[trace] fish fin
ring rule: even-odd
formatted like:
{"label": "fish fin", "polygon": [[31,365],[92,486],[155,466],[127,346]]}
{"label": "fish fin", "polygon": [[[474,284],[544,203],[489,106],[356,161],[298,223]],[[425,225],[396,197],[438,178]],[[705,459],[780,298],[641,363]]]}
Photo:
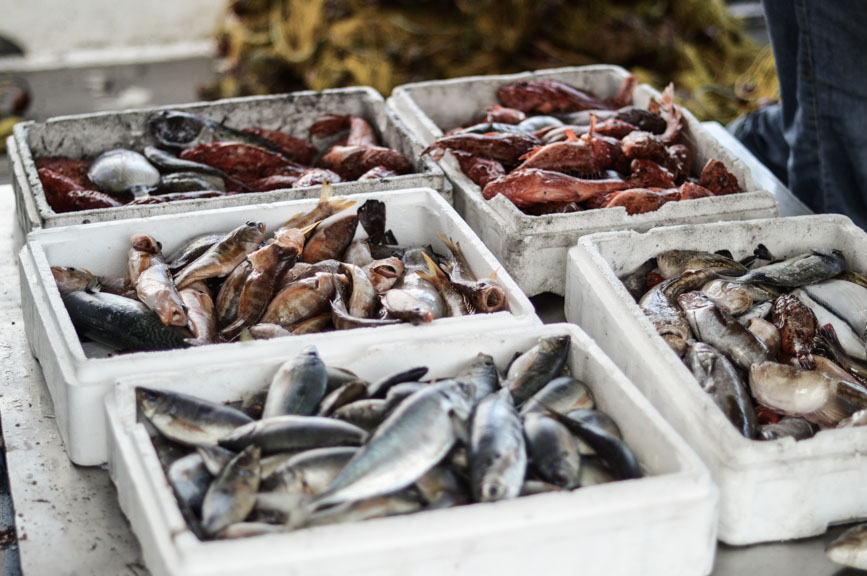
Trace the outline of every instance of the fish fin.
{"label": "fish fin", "polygon": [[592,138],[596,129],[597,117],[595,113],[590,113],[590,123],[588,131],[585,133],[584,137],[588,140]]}
{"label": "fish fin", "polygon": [[490,278],[493,279],[497,279],[497,275],[500,270],[503,267],[499,266],[491,273]]}
{"label": "fish fin", "polygon": [[542,149],[544,146],[535,146],[531,148],[524,154],[522,155],[517,159],[521,160],[525,160],[530,158],[535,155],[538,151]]}
{"label": "fish fin", "polygon": [[311,224],[306,227],[299,229],[300,232],[305,235],[306,238],[307,234],[315,230],[322,221],[322,219]]}
{"label": "fish fin", "polygon": [[844,419],[849,417],[863,407],[862,405],[863,401],[867,401],[867,397],[865,397],[863,392],[855,386],[839,379],[837,386],[849,387],[852,390],[858,390],[858,394],[862,399],[862,403],[855,402],[849,399],[849,394],[843,394],[836,392],[830,395],[829,399],[823,407],[811,413],[811,416],[820,418],[821,420],[830,422],[837,423]]}
{"label": "fish fin", "polygon": [[437,235],[441,241],[452,254],[456,257],[458,252],[461,252],[457,242],[454,241],[440,232],[437,232]]}
{"label": "fish fin", "polygon": [[760,243],[757,246],[753,253],[756,258],[773,262],[777,260],[776,258],[769,250],[765,245]]}
{"label": "fish fin", "polygon": [[569,142],[575,142],[579,140],[579,139],[574,132],[570,129],[566,129],[565,132],[566,137],[567,137],[566,141]]}
{"label": "fish fin", "polygon": [[241,342],[245,342],[254,340],[247,326],[240,331],[238,340]]}
{"label": "fish fin", "polygon": [[715,254],[723,256],[731,260],[734,260],[732,253],[728,250],[726,249],[722,249],[715,252],[713,253]]}
{"label": "fish fin", "polygon": [[449,281],[445,273],[433,259],[428,255],[426,251],[422,251],[421,253],[428,267],[428,272],[423,271],[417,272],[418,276],[434,285],[443,280]]}

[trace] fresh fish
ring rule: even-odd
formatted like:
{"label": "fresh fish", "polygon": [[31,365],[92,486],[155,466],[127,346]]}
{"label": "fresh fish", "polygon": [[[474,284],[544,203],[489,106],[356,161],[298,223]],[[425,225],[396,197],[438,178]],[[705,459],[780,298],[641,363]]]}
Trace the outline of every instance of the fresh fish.
{"label": "fresh fish", "polygon": [[499,387],[499,374],[492,356],[480,352],[475,358],[454,377],[456,381],[460,382],[472,390],[473,400],[474,404],[478,404],[482,399],[495,392]]}
{"label": "fresh fish", "polygon": [[[409,250],[404,254],[403,261],[405,268],[405,274],[395,285],[395,289],[403,290],[428,305],[433,314],[434,318],[441,318],[447,315],[446,305],[438,289],[432,284],[420,276],[418,272],[424,272],[427,268],[426,258],[428,253],[423,249]],[[393,297],[387,293],[388,298]]]}
{"label": "fresh fish", "polygon": [[144,270],[139,276],[135,284],[136,293],[140,301],[157,314],[163,324],[167,326],[187,326],[188,320],[183,301],[174,283],[170,272],[166,264],[160,259],[153,262],[151,266]]}
{"label": "fresh fish", "polygon": [[619,278],[632,297],[638,302],[647,291],[647,278],[648,274],[657,268],[657,263],[656,258],[650,258],[643,263],[637,268],[631,272]]}
{"label": "fresh fish", "polygon": [[833,541],[826,547],[825,554],[832,562],[857,569],[867,569],[867,524],[860,524],[847,530]]}
{"label": "fresh fish", "polygon": [[347,274],[351,279],[352,291],[348,304],[348,311],[350,315],[361,318],[371,318],[375,311],[378,303],[378,299],[376,291],[370,279],[364,270],[356,266],[349,264],[344,264],[343,267]]}
{"label": "fresh fish", "polygon": [[424,252],[421,252],[428,265],[428,270],[416,272],[419,277],[433,285],[439,293],[445,306],[445,316],[450,317],[464,316],[469,313],[464,298],[455,288],[443,270]]}
{"label": "fresh fish", "polygon": [[543,413],[550,409],[564,414],[577,409],[595,409],[595,401],[588,387],[582,382],[568,376],[562,376],[554,379],[549,382],[526,401],[521,407],[520,414],[525,416],[531,413]]}
{"label": "fresh fish", "polygon": [[702,342],[695,342],[690,346],[684,360],[703,390],[709,394],[714,402],[744,437],[751,439],[757,438],[758,424],[751,398],[737,371],[725,356],[712,347]]}
{"label": "fresh fish", "polygon": [[152,146],[148,146],[144,148],[144,155],[151,164],[165,173],[177,173],[181,172],[205,175],[231,181],[245,188],[249,187],[232,178],[222,171],[206,164],[183,159]]}
{"label": "fresh fish", "polygon": [[319,405],[316,415],[321,416],[328,416],[341,407],[355,401],[363,398],[367,396],[367,387],[364,382],[358,380],[349,382],[327,394],[322,400]]}
{"label": "fresh fish", "polygon": [[353,447],[330,447],[308,450],[292,456],[270,475],[268,482],[262,484],[263,489],[270,492],[277,492],[288,494],[318,495],[326,490],[349,461],[360,449]]}
{"label": "fresh fish", "polygon": [[72,322],[79,334],[117,349],[142,351],[175,349],[189,346],[185,340],[188,334],[176,327],[165,326],[156,314],[138,301],[121,296],[101,292],[92,294],[85,291],[75,291],[61,296]]}
{"label": "fresh fish", "polygon": [[815,347],[814,343],[817,327],[817,320],[811,309],[804,304],[795,296],[788,294],[783,294],[774,301],[773,318],[774,325],[779,331],[783,361],[792,361],[804,369],[811,370],[815,368],[812,352]]}
{"label": "fresh fish", "polygon": [[792,416],[801,417],[823,428],[835,427],[840,421],[867,407],[867,389],[842,380],[834,379],[813,371],[804,371],[792,366],[765,361],[754,365],[749,369],[750,389],[758,402],[778,412]]}
{"label": "fresh fish", "polygon": [[161,245],[152,237],[146,234],[133,234],[130,239],[131,246],[127,254],[127,266],[125,272],[125,282],[128,288],[134,289],[139,277],[144,271],[155,263],[163,261],[161,253]]}
{"label": "fresh fish", "polygon": [[354,381],[363,381],[358,375],[351,371],[346,369],[334,366],[326,366],[327,382],[326,388],[327,392],[331,392],[344,385]]}
{"label": "fresh fish", "polygon": [[844,380],[858,386],[865,386],[864,382],[860,380],[853,374],[847,371],[831,360],[822,356],[814,355],[815,366],[814,370],[830,378]]}
{"label": "fresh fish", "polygon": [[320,223],[305,244],[299,260],[306,263],[314,263],[324,260],[341,258],[355,235],[358,223],[358,216],[354,213],[344,211],[331,216]]}
{"label": "fresh fish", "polygon": [[714,270],[721,274],[736,275],[746,273],[747,269],[740,263],[719,254],[693,250],[670,250],[659,254],[656,258],[657,264],[662,276],[667,279],[681,276],[687,271]]}
{"label": "fresh fish", "polygon": [[142,155],[134,151],[123,149],[114,149],[102,153],[91,165],[88,171],[88,178],[103,192],[114,194],[130,193],[137,197],[144,195],[156,187],[160,180],[159,171]]}
{"label": "fresh fish", "polygon": [[85,290],[91,291],[98,291],[100,284],[96,276],[85,270],[81,270],[71,267],[51,267],[51,271],[55,281],[61,294],[65,294],[69,292]]}
{"label": "fresh fish", "polygon": [[521,422],[508,391],[488,395],[480,401],[472,417],[470,443],[470,479],[474,499],[479,502],[490,502],[517,497],[520,493],[527,465],[527,454]]}
{"label": "fresh fish", "polygon": [[698,289],[716,276],[716,272],[712,270],[704,270],[695,272],[686,272],[682,276],[666,280],[656,285],[640,299],[639,305],[660,335],[678,356],[682,357],[686,349],[686,341],[691,337],[690,326],[683,311],[678,305],[678,297],[687,292]]}
{"label": "fresh fish", "polygon": [[863,339],[856,334],[849,324],[837,316],[827,308],[823,306],[811,298],[805,291],[799,289],[792,292],[791,294],[799,299],[801,302],[812,310],[819,326],[825,326],[830,324],[834,330],[841,346],[847,355],[857,359],[867,361],[867,348]]}
{"label": "fresh fish", "polygon": [[347,465],[328,490],[314,502],[317,507],[372,498],[395,492],[412,484],[444,458],[458,438],[465,435],[465,426],[471,407],[468,399],[458,385],[433,385],[402,403],[383,423],[369,441]]}
{"label": "fresh fish", "polygon": [[317,353],[316,348],[311,346],[301,354],[283,364],[274,375],[270,386],[262,415],[263,419],[292,414],[303,415],[313,415],[326,392],[327,375],[324,364]]}
{"label": "fresh fish", "polygon": [[388,391],[385,398],[386,402],[386,413],[390,412],[404,400],[413,394],[428,387],[430,383],[414,382],[404,382],[391,387]]}
{"label": "fresh fish", "polygon": [[606,428],[600,425],[599,413],[594,410],[575,410],[564,416],[550,410],[547,414],[562,424],[573,434],[588,444],[608,466],[618,479],[640,478],[641,470],[634,454],[626,443]]}
{"label": "fresh fish", "polygon": [[846,321],[858,336],[863,339],[867,336],[867,288],[851,282],[833,279],[803,287],[803,291],[807,293],[811,298],[840,318]]}
{"label": "fresh fish", "polygon": [[724,314],[703,294],[696,292],[682,294],[678,299],[678,303],[684,311],[691,329],[698,339],[720,351],[737,366],[746,370],[754,363],[767,360],[770,355],[768,350],[760,340],[730,316]]}
{"label": "fresh fish", "polygon": [[205,466],[203,460],[200,455],[193,453],[174,461],[169,467],[166,474],[169,482],[182,509],[188,510],[195,514],[199,514],[207,490],[213,478]]}
{"label": "fresh fish", "polygon": [[545,128],[562,126],[563,122],[559,119],[552,116],[541,115],[537,116],[531,116],[520,122],[517,126],[522,132],[533,133]]}
{"label": "fresh fish", "polygon": [[816,353],[827,357],[831,359],[848,372],[853,375],[861,382],[867,385],[867,362],[848,355],[842,347],[832,325],[825,325],[817,330],[816,345]]}
{"label": "fresh fish", "polygon": [[367,238],[362,240],[356,240],[350,243],[343,255],[341,259],[342,262],[363,268],[370,264],[374,260],[371,254]]}
{"label": "fresh fish", "polygon": [[351,424],[330,418],[310,416],[286,415],[251,422],[237,428],[229,435],[221,439],[219,445],[234,450],[239,450],[252,444],[261,448],[264,455],[294,450],[298,451],[335,446],[359,446],[366,440],[367,432]]}
{"label": "fresh fish", "polygon": [[810,438],[815,434],[815,427],[809,422],[803,418],[789,417],[784,417],[779,422],[761,425],[759,431],[759,437],[764,440],[774,440],[787,437],[791,437],[797,440],[802,440]]}
{"label": "fresh fish", "polygon": [[[248,329],[250,335],[253,339],[262,340],[292,335],[293,333],[279,325],[270,323],[260,323],[252,326]],[[243,341],[243,330],[240,337]]]}
{"label": "fresh fish", "polygon": [[791,288],[796,288],[807,284],[811,284],[834,277],[845,269],[845,258],[842,252],[838,250],[821,250],[817,249],[787,259],[751,270],[745,274],[731,279],[732,281],[746,283],[758,283]]}
{"label": "fresh fish", "polygon": [[343,211],[355,204],[355,202],[343,197],[333,197],[334,191],[332,186],[326,182],[322,184],[320,191],[320,200],[315,208],[307,212],[302,212],[295,215],[282,225],[281,228],[303,228],[311,225],[315,223],[324,221],[333,215]]}
{"label": "fresh fish", "polygon": [[389,516],[412,513],[422,509],[422,504],[415,498],[402,494],[387,495],[360,501],[347,502],[327,509],[314,512],[306,519],[305,526],[318,526],[337,523],[360,521]]}
{"label": "fresh fish", "polygon": [[492,133],[510,132],[523,133],[531,133],[535,131],[531,130],[521,129],[518,125],[508,124],[497,122],[484,122],[456,130],[452,133],[457,134],[478,134],[482,135]]}
{"label": "fresh fish", "polygon": [[746,326],[747,330],[756,336],[768,349],[771,357],[776,357],[781,348],[781,340],[780,331],[770,322],[761,318],[753,318]]}
{"label": "fresh fish", "polygon": [[421,378],[425,376],[429,370],[428,367],[421,366],[412,368],[393,374],[384,377],[368,385],[368,397],[373,398],[385,398],[389,389],[398,384],[409,382],[419,382]]}
{"label": "fresh fish", "polygon": [[205,495],[202,507],[202,528],[206,534],[213,536],[231,524],[243,521],[253,509],[260,480],[260,451],[258,447],[250,446],[236,456],[213,482]]}
{"label": "fresh fish", "polygon": [[375,429],[382,423],[386,416],[390,407],[389,401],[382,399],[370,399],[368,398],[354,401],[339,408],[333,412],[332,417],[348,422],[365,430],[370,431]]}
{"label": "fresh fish", "polygon": [[[226,189],[223,180],[215,176],[211,176],[200,174],[193,172],[177,172],[162,175],[157,190],[153,193],[157,196],[148,198],[148,202],[161,200],[163,195],[191,192],[205,192],[209,191],[215,193],[225,193]],[[190,198],[204,197],[208,197],[196,195]]]}
{"label": "fresh fish", "polygon": [[191,446],[208,445],[216,445],[218,441],[231,435],[238,427],[252,423],[252,419],[239,410],[220,404],[207,401],[185,394],[138,387],[136,391],[136,400],[142,414],[161,434],[172,441]]}
{"label": "fresh fish", "polygon": [[342,295],[341,290],[337,290],[334,297],[331,302],[331,318],[334,325],[337,330],[344,330],[358,328],[372,327],[392,325],[401,323],[401,321],[396,319],[378,318],[364,318],[351,315],[347,309]]}
{"label": "fresh fish", "polygon": [[189,263],[195,260],[212,246],[225,238],[225,234],[216,234],[208,233],[191,239],[180,247],[167,259],[169,268],[173,274],[176,274]]}
{"label": "fresh fish", "polygon": [[227,234],[223,239],[209,248],[200,256],[175,275],[175,281],[178,289],[182,289],[195,281],[224,276],[229,273],[246,258],[248,254],[254,251],[264,239],[265,229],[265,223],[250,221]]}
{"label": "fresh fish", "polygon": [[378,294],[383,294],[394,286],[394,285],[403,274],[405,269],[403,263],[399,258],[393,257],[383,259],[375,260],[363,267],[375,289]]}
{"label": "fresh fish", "polygon": [[735,315],[742,314],[751,308],[753,304],[753,299],[748,289],[748,285],[740,284],[719,279],[715,279],[704,285],[701,290],[719,309],[728,314]]}
{"label": "fresh fish", "polygon": [[286,271],[278,281],[278,289],[281,289],[294,282],[308,278],[314,277],[317,273],[336,274],[341,273],[342,269],[342,262],[333,259],[319,262],[315,264],[309,264],[301,262],[297,262],[293,267]]}
{"label": "fresh fish", "polygon": [[330,301],[334,298],[336,290],[349,283],[345,276],[327,273],[316,273],[314,276],[293,282],[280,290],[272,299],[259,322],[277,324],[291,330],[291,325],[295,323],[312,317],[328,311]]}
{"label": "fresh fish", "polygon": [[579,479],[579,487],[586,487],[603,484],[615,481],[616,479],[609,469],[596,457],[587,457],[583,457]]}
{"label": "fresh fish", "polygon": [[532,480],[526,479],[521,488],[520,496],[527,496],[546,493],[563,491],[563,489],[556,485],[540,480]]}
{"label": "fresh fish", "polygon": [[433,307],[427,302],[420,299],[409,291],[400,289],[389,289],[382,297],[382,304],[389,317],[397,318],[415,324],[431,322],[437,317]]}
{"label": "fresh fish", "polygon": [[205,468],[214,477],[219,476],[222,471],[235,456],[235,453],[217,445],[200,445],[196,447],[196,454],[200,457]]}
{"label": "fresh fish", "polygon": [[543,480],[565,489],[571,489],[577,486],[580,476],[581,458],[576,447],[572,434],[564,425],[542,413],[531,413],[524,416],[524,434],[526,438],[527,450],[532,466]]}
{"label": "fresh fish", "polygon": [[767,319],[773,308],[773,303],[769,301],[753,305],[748,311],[736,316],[736,319],[740,324],[746,327],[752,319]]}
{"label": "fresh fish", "polygon": [[510,389],[515,405],[520,405],[562,372],[570,349],[571,339],[569,335],[540,338],[538,343],[517,358],[509,367],[503,387]]}
{"label": "fresh fish", "polygon": [[191,284],[179,292],[180,297],[187,312],[188,327],[194,339],[186,341],[191,344],[206,344],[215,342],[217,333],[216,318],[213,301],[210,291],[204,282],[200,281]]}
{"label": "fresh fish", "polygon": [[471,497],[462,482],[451,468],[442,464],[433,468],[417,480],[414,485],[428,509],[436,509],[471,503]]}
{"label": "fresh fish", "polygon": [[256,135],[231,128],[223,124],[192,113],[172,110],[162,110],[151,115],[147,121],[149,132],[161,148],[178,151],[204,144],[216,142],[235,142],[255,145],[279,153],[281,151],[269,141]]}

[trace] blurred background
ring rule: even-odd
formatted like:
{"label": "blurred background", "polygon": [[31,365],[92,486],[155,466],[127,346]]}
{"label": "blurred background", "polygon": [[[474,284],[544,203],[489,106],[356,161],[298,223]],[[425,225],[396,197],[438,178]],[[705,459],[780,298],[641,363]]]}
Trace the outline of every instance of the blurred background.
{"label": "blurred background", "polygon": [[[6,136],[15,122],[66,114],[140,107],[226,97],[369,84],[387,96],[395,85],[420,80],[594,63],[619,64],[631,70],[640,80],[661,88],[674,81],[678,99],[703,120],[727,121],[777,97],[776,77],[759,1],[653,0],[575,1],[559,0],[234,0],[225,3],[212,0],[28,0],[0,0],[0,123],[0,156],[4,152]],[[0,183],[9,182],[7,162],[0,160]]]}

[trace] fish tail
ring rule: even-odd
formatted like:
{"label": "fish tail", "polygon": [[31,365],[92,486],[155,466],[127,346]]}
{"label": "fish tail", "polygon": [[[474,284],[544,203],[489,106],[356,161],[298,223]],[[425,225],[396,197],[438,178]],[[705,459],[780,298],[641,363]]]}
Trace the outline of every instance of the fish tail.
{"label": "fish tail", "polygon": [[321,220],[319,220],[303,228],[299,229],[300,232],[306,236],[309,233],[316,229],[321,222]]}
{"label": "fish tail", "polygon": [[448,279],[445,273],[433,259],[423,250],[421,253],[428,267],[428,272],[422,271],[416,273],[421,277],[421,278],[435,285],[436,285],[444,281],[448,282]]}

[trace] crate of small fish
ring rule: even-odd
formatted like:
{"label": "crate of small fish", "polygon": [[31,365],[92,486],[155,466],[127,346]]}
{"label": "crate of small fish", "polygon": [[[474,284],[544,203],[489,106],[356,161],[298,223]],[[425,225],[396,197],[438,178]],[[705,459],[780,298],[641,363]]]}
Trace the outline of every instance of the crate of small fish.
{"label": "crate of small fish", "polygon": [[450,190],[443,190],[445,179],[437,164],[419,155],[422,146],[376,91],[366,86],[317,92],[298,92],[285,95],[228,99],[207,103],[63,117],[17,125],[14,132],[15,147],[10,150],[19,222],[25,233],[40,227],[54,227],[316,196],[320,183],[328,181],[342,194],[419,187],[441,189],[450,201]]}
{"label": "crate of small fish", "polygon": [[110,468],[122,508],[141,544],[145,563],[154,575],[233,574],[385,574],[524,574],[530,571],[555,571],[579,557],[583,575],[705,575],[711,570],[715,550],[717,491],[699,460],[588,336],[575,326],[561,324],[480,333],[384,341],[352,354],[327,341],[284,362],[269,358],[253,369],[236,363],[213,366],[185,377],[135,377],[122,379],[106,401],[110,432]]}
{"label": "crate of small fish", "polygon": [[30,233],[28,245],[21,252],[22,301],[27,335],[34,354],[39,360],[54,401],[58,425],[73,462],[96,465],[105,460],[103,421],[93,416],[96,405],[117,376],[198,367],[222,358],[292,354],[305,341],[318,342],[345,334],[355,334],[348,348],[367,345],[380,334],[411,332],[417,327],[429,334],[482,330],[502,325],[539,323],[532,305],[451,206],[432,188],[334,197],[324,185],[321,200],[301,200],[46,230]]}
{"label": "crate of small fish", "polygon": [[738,545],[822,534],[830,524],[867,517],[867,504],[861,494],[866,481],[867,403],[867,277],[867,235],[843,216],[822,215],[746,222],[660,228],[645,233],[627,232],[600,233],[582,238],[569,255],[566,303],[566,318],[584,327],[703,458],[721,489],[720,539]]}
{"label": "crate of small fish", "polygon": [[771,217],[779,214],[774,196],[756,186],[748,168],[710,135],[688,111],[673,103],[671,87],[663,95],[646,85],[636,86],[634,77],[620,67],[599,65],[496,76],[483,76],[409,84],[395,89],[389,103],[428,147],[425,154],[437,159],[454,187],[456,208],[505,266],[528,296],[546,292],[564,294],[566,253],[579,236],[592,232],[621,229],[645,230],[662,225]]}

